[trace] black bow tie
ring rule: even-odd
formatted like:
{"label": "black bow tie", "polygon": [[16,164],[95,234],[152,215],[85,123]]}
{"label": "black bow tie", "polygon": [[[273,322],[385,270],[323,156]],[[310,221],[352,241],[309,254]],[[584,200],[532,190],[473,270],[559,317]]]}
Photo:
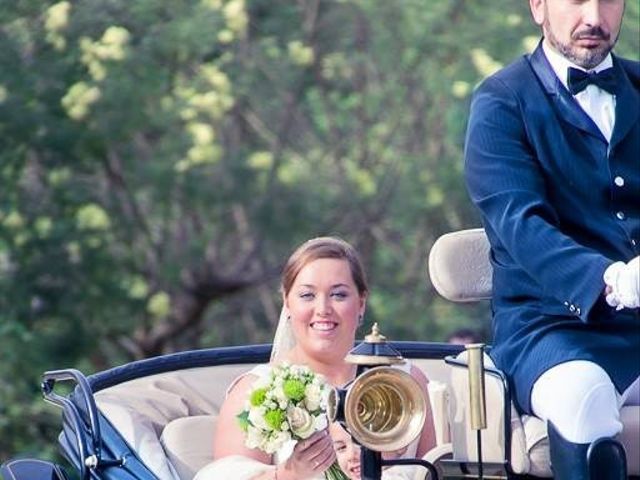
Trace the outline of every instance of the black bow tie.
{"label": "black bow tie", "polygon": [[615,94],[616,86],[616,80],[613,68],[608,68],[597,73],[587,72],[569,66],[568,73],[568,86],[571,93],[575,95],[585,89],[589,84],[593,84],[606,91],[612,94]]}

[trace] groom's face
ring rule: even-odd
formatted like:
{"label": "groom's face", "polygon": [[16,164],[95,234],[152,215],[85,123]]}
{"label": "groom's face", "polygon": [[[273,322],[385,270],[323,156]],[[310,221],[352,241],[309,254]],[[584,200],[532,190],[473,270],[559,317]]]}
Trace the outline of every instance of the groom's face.
{"label": "groom's face", "polygon": [[618,38],[625,5],[624,0],[530,0],[531,11],[535,21],[542,26],[546,42],[557,51],[572,62],[586,69],[590,69],[601,63],[614,46]]}

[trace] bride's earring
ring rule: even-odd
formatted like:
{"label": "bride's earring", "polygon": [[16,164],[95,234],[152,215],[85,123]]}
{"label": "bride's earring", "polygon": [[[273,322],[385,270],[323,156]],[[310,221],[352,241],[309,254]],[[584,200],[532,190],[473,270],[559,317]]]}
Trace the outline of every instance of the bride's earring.
{"label": "bride's earring", "polygon": [[359,314],[358,319],[358,327],[361,327],[363,324],[363,315],[361,314]]}

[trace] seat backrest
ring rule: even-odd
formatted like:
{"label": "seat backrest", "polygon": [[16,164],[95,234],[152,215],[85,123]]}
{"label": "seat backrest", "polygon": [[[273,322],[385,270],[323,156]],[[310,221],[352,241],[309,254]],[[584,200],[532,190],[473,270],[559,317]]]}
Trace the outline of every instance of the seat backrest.
{"label": "seat backrest", "polygon": [[[94,396],[99,409],[148,468],[161,480],[190,479],[195,471],[210,459],[213,452],[213,433],[218,413],[223,402],[227,388],[236,377],[252,368],[253,364],[231,364],[172,371],[131,380],[99,391]],[[190,442],[186,446],[195,447],[185,452],[174,452],[166,447],[176,435],[172,422],[187,418],[196,418],[190,425]],[[183,453],[189,457],[186,462],[179,458]]]}
{"label": "seat backrest", "polygon": [[453,302],[471,302],[490,299],[492,290],[492,269],[489,259],[490,246],[484,228],[475,228],[448,233],[439,237],[430,250],[428,262],[428,272],[433,285],[440,295]]}

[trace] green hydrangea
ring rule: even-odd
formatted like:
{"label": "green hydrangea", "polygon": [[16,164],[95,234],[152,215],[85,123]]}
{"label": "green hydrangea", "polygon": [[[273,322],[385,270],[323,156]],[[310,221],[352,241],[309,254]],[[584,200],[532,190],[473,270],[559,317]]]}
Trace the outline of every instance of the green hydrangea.
{"label": "green hydrangea", "polygon": [[297,402],[303,399],[305,395],[305,387],[304,383],[298,380],[294,379],[289,379],[284,382],[283,387],[284,392],[287,397],[295,402]]}
{"label": "green hydrangea", "polygon": [[264,402],[266,395],[267,389],[265,388],[260,388],[253,391],[250,396],[250,404],[253,406],[259,406]]}
{"label": "green hydrangea", "polygon": [[270,410],[265,413],[264,420],[268,426],[275,430],[280,430],[282,424],[286,418],[285,412],[281,410]]}

